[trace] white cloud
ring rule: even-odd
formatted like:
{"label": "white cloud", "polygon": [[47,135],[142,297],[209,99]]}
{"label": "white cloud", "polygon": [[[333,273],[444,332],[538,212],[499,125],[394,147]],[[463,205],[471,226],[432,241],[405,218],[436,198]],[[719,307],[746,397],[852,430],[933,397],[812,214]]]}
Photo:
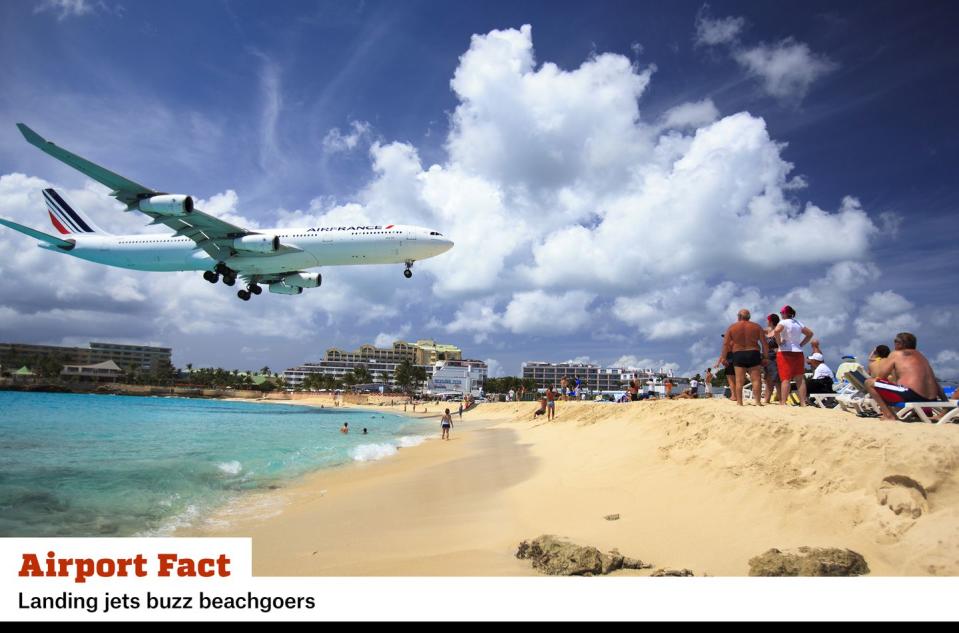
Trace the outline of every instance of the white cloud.
{"label": "white cloud", "polygon": [[488,358],[484,361],[487,366],[487,376],[493,378],[498,377],[502,377],[506,375],[505,371],[502,365],[498,360],[492,358]]}
{"label": "white cloud", "polygon": [[741,17],[709,18],[705,10],[701,10],[697,16],[695,41],[697,45],[712,46],[722,44],[729,44],[735,42],[745,26],[745,19]]}
{"label": "white cloud", "polygon": [[357,121],[355,120],[350,122],[350,131],[344,134],[339,128],[332,128],[323,139],[322,143],[325,150],[329,153],[347,152],[352,150],[359,146],[361,142],[370,138],[372,130],[371,124],[365,121]]}
{"label": "white cloud", "polygon": [[930,358],[932,364],[938,378],[949,380],[959,380],[959,352],[951,349],[941,350],[935,357]]}
{"label": "white cloud", "polygon": [[764,89],[769,95],[779,98],[801,100],[806,94],[814,81],[837,68],[837,64],[824,55],[813,53],[807,44],[788,38],[772,45],[762,44],[755,47],[736,51],[734,55],[735,60],[751,74],[762,81]]}
{"label": "white cloud", "polygon": [[719,118],[719,112],[710,98],[700,101],[683,103],[668,110],[663,116],[662,127],[670,129],[697,128],[712,123]]}
{"label": "white cloud", "polygon": [[412,327],[410,323],[405,323],[396,333],[388,333],[382,332],[377,335],[374,341],[374,346],[382,348],[391,348],[394,342],[400,340],[406,340],[410,332]]}
{"label": "white cloud", "polygon": [[498,330],[502,317],[495,312],[495,301],[491,299],[484,299],[463,302],[456,311],[453,319],[446,327],[446,331],[450,333],[466,332],[475,334],[474,339],[478,344],[484,342],[490,334]]}
{"label": "white cloud", "polygon": [[502,318],[503,325],[513,333],[524,334],[538,334],[544,336],[552,336],[569,333],[585,327],[593,319],[588,307],[596,296],[582,291],[572,291],[561,294],[551,293],[539,290],[529,292],[515,293]]}
{"label": "white cloud", "polygon": [[51,12],[57,14],[58,22],[70,17],[80,17],[94,12],[95,8],[94,4],[88,0],[42,0],[34,9],[34,13]]}

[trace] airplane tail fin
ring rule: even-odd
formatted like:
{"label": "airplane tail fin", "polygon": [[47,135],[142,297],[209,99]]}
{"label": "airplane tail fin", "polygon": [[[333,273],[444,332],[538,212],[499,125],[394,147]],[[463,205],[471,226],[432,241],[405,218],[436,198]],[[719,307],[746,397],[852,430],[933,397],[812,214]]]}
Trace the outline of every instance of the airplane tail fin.
{"label": "airplane tail fin", "polygon": [[89,217],[71,207],[59,193],[51,188],[47,188],[43,193],[51,223],[58,232],[63,235],[82,234],[108,234],[97,226]]}

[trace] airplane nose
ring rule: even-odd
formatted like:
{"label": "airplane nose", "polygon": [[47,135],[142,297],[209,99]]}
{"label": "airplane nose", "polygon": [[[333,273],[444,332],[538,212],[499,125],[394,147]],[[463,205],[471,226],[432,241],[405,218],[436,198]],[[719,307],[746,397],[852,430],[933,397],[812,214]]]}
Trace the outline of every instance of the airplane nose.
{"label": "airplane nose", "polygon": [[454,246],[454,242],[451,240],[444,240],[443,242],[443,246],[444,252],[449,250]]}

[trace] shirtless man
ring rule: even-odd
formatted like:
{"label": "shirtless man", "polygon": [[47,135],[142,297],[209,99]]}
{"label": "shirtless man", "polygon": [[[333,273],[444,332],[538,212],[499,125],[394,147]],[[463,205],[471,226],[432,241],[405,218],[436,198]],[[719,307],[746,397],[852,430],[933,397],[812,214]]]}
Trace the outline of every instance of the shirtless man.
{"label": "shirtless man", "polygon": [[736,387],[735,400],[741,407],[743,404],[742,395],[746,373],[749,372],[752,382],[754,399],[757,406],[762,406],[762,390],[761,369],[767,362],[767,344],[765,335],[761,326],[750,321],[751,315],[749,310],[741,309],[737,315],[737,322],[731,325],[724,336],[726,343],[725,350],[735,369],[735,383]]}
{"label": "shirtless man", "polygon": [[[943,390],[936,380],[934,372],[925,356],[916,350],[917,340],[914,334],[903,332],[897,335],[894,341],[895,351],[880,363],[876,371],[876,375],[866,381],[867,390],[879,405],[884,419],[897,420],[889,405],[901,402],[928,402],[946,399]],[[894,372],[898,376],[898,384],[886,380]]]}

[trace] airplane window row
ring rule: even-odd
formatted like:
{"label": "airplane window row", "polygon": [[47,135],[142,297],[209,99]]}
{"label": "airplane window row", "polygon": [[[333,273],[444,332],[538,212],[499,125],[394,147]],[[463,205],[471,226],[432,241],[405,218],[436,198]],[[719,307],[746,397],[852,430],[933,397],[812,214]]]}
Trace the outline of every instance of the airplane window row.
{"label": "airplane window row", "polygon": [[166,238],[168,239],[146,240],[134,240],[120,241],[119,244],[130,244],[153,243],[161,243],[180,242],[184,242],[191,241],[187,238]]}

